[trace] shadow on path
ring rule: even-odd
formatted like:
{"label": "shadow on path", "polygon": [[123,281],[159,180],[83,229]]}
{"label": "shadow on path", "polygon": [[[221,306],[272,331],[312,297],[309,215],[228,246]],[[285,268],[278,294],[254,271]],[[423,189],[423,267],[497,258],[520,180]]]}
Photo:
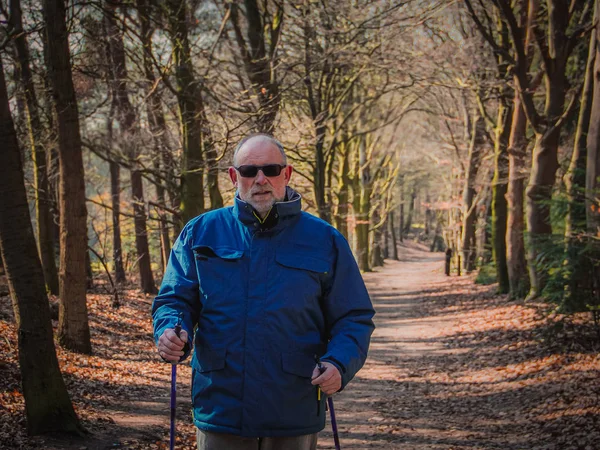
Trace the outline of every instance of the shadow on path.
{"label": "shadow on path", "polygon": [[[593,450],[600,447],[592,438],[570,442],[567,436],[580,426],[598,430],[600,425],[598,379],[600,360],[593,349],[583,347],[576,352],[592,362],[585,370],[576,365],[568,369],[572,359],[567,352],[559,353],[540,345],[544,330],[540,322],[523,323],[521,318],[510,319],[517,306],[494,294],[494,287],[474,285],[470,279],[447,277],[443,274],[444,258],[442,253],[433,254],[410,243],[400,261],[389,261],[375,272],[364,274],[376,310],[375,325],[368,361],[357,376],[343,392],[335,395],[336,411],[343,450],[369,448],[419,450],[497,449],[510,450],[563,450],[570,449]],[[319,449],[334,449],[329,420],[319,443]],[[578,392],[578,409],[568,410],[569,392]],[[479,319],[477,332],[462,326],[463,321]],[[584,427],[579,435],[587,435]],[[509,320],[521,321],[512,325]]]}

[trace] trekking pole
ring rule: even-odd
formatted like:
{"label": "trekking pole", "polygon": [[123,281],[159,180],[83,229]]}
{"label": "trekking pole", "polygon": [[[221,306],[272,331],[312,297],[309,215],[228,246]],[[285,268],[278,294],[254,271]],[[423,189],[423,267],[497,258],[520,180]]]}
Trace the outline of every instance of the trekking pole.
{"label": "trekking pole", "polygon": [[332,427],[335,446],[335,450],[341,450],[338,433],[335,412],[333,402],[333,398],[330,396],[328,396],[327,400],[330,413],[331,417],[331,421]]}
{"label": "trekking pole", "polygon": [[[337,424],[333,402],[333,398],[331,396],[327,396],[327,402],[328,408],[330,412],[332,428],[335,446],[335,450],[341,450],[338,433]],[[318,369],[321,374],[326,370],[323,366],[319,358],[315,354],[315,358],[317,365]]]}
{"label": "trekking pole", "polygon": [[[175,426],[176,404],[176,383],[177,367],[177,363],[172,364],[171,383],[171,391],[170,414],[170,450],[174,450],[175,436]],[[179,313],[177,323],[174,329],[175,333],[179,337],[181,330],[181,325],[182,321],[183,313]]]}

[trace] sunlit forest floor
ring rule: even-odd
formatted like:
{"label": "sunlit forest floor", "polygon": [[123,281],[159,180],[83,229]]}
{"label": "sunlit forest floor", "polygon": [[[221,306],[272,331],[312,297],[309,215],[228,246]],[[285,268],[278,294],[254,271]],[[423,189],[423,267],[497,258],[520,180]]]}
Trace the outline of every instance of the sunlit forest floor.
{"label": "sunlit forest floor", "polygon": [[[512,302],[494,293],[496,286],[475,285],[472,277],[444,277],[442,253],[430,253],[417,244],[408,243],[400,247],[400,261],[386,261],[385,267],[364,275],[378,314],[368,362],[352,383],[334,398],[342,449],[557,449],[600,449],[600,344],[586,316],[565,320],[549,313],[544,305]],[[149,312],[152,299],[139,294],[133,287],[124,291],[120,309],[111,308],[112,299],[100,283],[88,297],[94,356],[82,356],[57,349],[61,368],[78,415],[90,433],[82,438],[51,436],[27,437],[19,377],[15,326],[7,287],[0,283],[0,447],[28,449],[168,449],[170,367],[158,360],[153,344]],[[194,449],[195,442],[189,399],[190,367],[182,364],[178,370],[177,449]],[[319,449],[334,449],[330,423],[320,437]]]}

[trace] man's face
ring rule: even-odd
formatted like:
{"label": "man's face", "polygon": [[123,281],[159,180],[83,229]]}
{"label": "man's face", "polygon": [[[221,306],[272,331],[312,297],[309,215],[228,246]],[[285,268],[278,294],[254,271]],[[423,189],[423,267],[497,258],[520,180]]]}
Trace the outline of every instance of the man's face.
{"label": "man's face", "polygon": [[[232,181],[238,190],[240,198],[248,203],[264,218],[275,202],[284,201],[286,188],[292,172],[292,166],[287,165],[278,176],[268,177],[260,169],[254,177],[242,177],[234,167],[229,167],[229,174]],[[238,167],[246,165],[262,166],[272,164],[283,165],[283,157],[278,147],[273,143],[263,137],[258,136],[248,140],[239,150],[234,165]]]}

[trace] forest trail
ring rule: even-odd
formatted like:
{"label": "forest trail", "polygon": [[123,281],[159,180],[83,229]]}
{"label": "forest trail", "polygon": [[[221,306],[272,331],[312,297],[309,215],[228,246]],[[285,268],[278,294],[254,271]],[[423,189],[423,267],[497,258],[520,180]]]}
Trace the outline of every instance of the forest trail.
{"label": "forest trail", "polygon": [[[342,449],[463,450],[483,449],[512,450],[596,450],[600,448],[600,357],[596,349],[571,343],[571,349],[554,349],[548,344],[540,345],[548,333],[539,309],[512,302],[495,293],[495,286],[475,285],[472,277],[446,277],[443,272],[444,258],[442,253],[430,254],[424,246],[408,242],[400,248],[400,261],[387,260],[384,267],[364,276],[377,313],[369,356],[366,364],[346,390],[334,397]],[[330,421],[319,442],[319,449],[334,449]]]}
{"label": "forest trail", "polygon": [[[442,344],[430,337],[438,334],[448,319],[423,317],[417,307],[421,294],[427,290],[443,290],[448,278],[443,274],[444,256],[440,253],[430,253],[414,243],[400,247],[399,261],[386,260],[385,267],[364,275],[376,312],[375,322],[376,328],[372,337],[369,357],[364,367],[344,391],[334,396],[339,433],[344,449],[379,448],[417,448],[419,442],[430,443],[438,438],[438,432],[431,434],[427,430],[435,430],[440,425],[424,418],[408,421],[402,418],[402,411],[397,410],[397,400],[401,397],[411,396],[407,380],[413,383],[420,383],[424,374],[421,362],[432,356],[447,353]],[[329,419],[319,444],[320,449],[334,448]],[[421,408],[407,397],[405,407],[416,410]],[[396,409],[393,414],[385,414],[392,409]],[[418,414],[411,413],[416,419]],[[401,446],[403,442],[408,446]]]}
{"label": "forest trail", "polygon": [[[600,357],[596,347],[571,345],[569,349],[540,345],[547,329],[537,309],[495,294],[495,287],[476,285],[471,277],[446,277],[443,273],[444,258],[442,253],[430,253],[425,246],[408,242],[399,247],[400,261],[386,260],[385,266],[364,276],[377,313],[369,356],[365,365],[348,387],[334,398],[342,449],[463,450],[486,449],[523,450],[595,450],[600,439]],[[18,436],[20,448],[103,450],[112,448],[143,449],[168,449],[170,369],[156,357],[148,315],[151,297],[134,298],[131,290],[130,300],[114,314],[104,306],[111,300],[107,295],[93,299],[92,316],[96,355],[88,358],[62,352],[59,356],[78,413],[92,433],[82,439]],[[191,421],[189,391],[191,372],[189,365],[178,365],[177,450],[195,449],[195,430]],[[318,450],[334,449],[329,418],[319,440]],[[3,425],[11,432],[11,424],[3,422],[0,407],[0,438]],[[19,411],[23,407],[16,404],[7,410]],[[5,447],[7,440],[0,439],[0,449]]]}

